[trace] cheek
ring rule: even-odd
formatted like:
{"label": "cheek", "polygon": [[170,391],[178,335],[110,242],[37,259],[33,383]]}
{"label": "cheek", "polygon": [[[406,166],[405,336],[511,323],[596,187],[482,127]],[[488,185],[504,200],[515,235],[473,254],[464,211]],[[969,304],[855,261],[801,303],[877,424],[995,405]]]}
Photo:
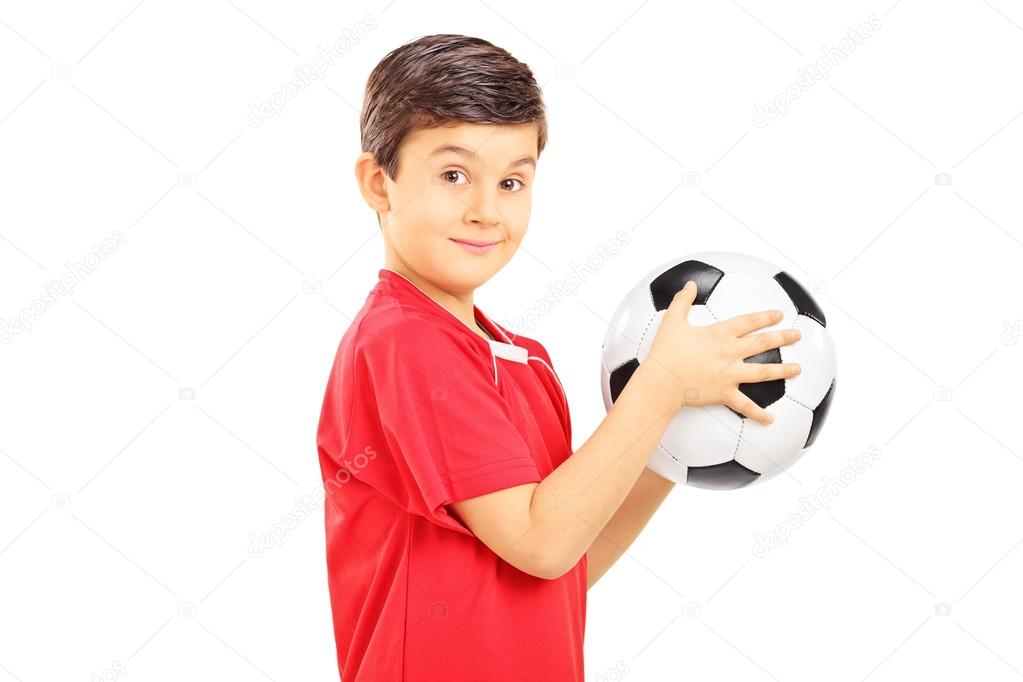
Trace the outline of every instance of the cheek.
{"label": "cheek", "polygon": [[525,237],[527,231],[530,214],[530,207],[528,203],[524,203],[509,209],[504,215],[505,228],[508,237],[512,243],[513,250],[517,250]]}
{"label": "cheek", "polygon": [[443,229],[454,221],[459,221],[463,213],[467,210],[467,206],[449,189],[439,184],[428,184],[418,195],[414,200],[414,209],[426,227],[433,226],[434,230]]}
{"label": "cheek", "polygon": [[405,242],[417,241],[441,230],[451,221],[452,199],[443,192],[441,188],[436,188],[427,184],[406,188],[396,203],[399,208],[395,216],[395,238]]}
{"label": "cheek", "polygon": [[520,230],[525,233],[531,213],[531,197],[527,196],[523,197],[518,197],[513,200],[510,200],[504,211],[506,221],[509,225],[511,229]]}

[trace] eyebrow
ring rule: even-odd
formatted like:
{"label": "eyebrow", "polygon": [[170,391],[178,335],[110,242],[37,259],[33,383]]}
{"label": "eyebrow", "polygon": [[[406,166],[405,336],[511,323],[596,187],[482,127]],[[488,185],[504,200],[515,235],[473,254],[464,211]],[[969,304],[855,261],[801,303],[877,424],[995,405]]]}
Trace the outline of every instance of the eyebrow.
{"label": "eyebrow", "polygon": [[[454,153],[475,161],[480,161],[479,155],[463,147],[451,144],[444,144],[432,151],[426,158],[430,159],[446,153]],[[536,160],[531,157],[525,157],[510,164],[509,168],[513,168],[526,165],[532,166],[535,171],[536,165]]]}

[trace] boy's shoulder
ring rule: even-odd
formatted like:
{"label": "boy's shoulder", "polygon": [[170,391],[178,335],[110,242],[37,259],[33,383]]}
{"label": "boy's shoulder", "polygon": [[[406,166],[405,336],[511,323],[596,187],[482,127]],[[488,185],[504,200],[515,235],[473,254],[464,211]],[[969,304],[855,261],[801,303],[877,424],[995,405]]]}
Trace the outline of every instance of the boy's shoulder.
{"label": "boy's shoulder", "polygon": [[451,321],[429,309],[413,303],[404,298],[384,292],[375,292],[368,299],[356,321],[357,335],[361,338],[368,336],[380,336],[397,340],[413,340],[427,337],[434,338],[444,335],[451,330]]}
{"label": "boy's shoulder", "polygon": [[442,316],[400,298],[383,294],[376,294],[371,297],[353,322],[345,341],[356,356],[371,359],[394,353],[422,358],[423,362],[432,361],[450,361],[454,358],[462,356],[488,359],[478,345],[473,343],[471,337],[454,325],[462,323],[449,317]]}
{"label": "boy's shoulder", "polygon": [[[401,348],[436,349],[440,346],[451,348],[460,348],[490,363],[492,348],[478,342],[478,337],[448,312],[438,308],[424,306],[419,302],[378,288],[372,292],[352,324],[346,339],[359,352],[387,350],[391,351]],[[538,357],[551,364],[550,356],[543,344],[533,337],[513,332],[486,316],[488,321],[502,333],[494,344],[507,342],[526,349],[529,356]]]}
{"label": "boy's shoulder", "polygon": [[[437,311],[412,304],[400,298],[385,294],[377,294],[368,301],[360,317],[357,343],[361,346],[375,339],[393,339],[402,345],[430,346],[440,344],[451,344],[463,348],[469,348],[489,362],[491,350],[486,346],[476,343],[474,332],[462,328],[463,324],[445,311]],[[495,343],[509,343],[526,349],[530,356],[539,357],[549,364],[550,358],[544,346],[534,337],[512,331],[487,316],[487,320],[501,332]]]}

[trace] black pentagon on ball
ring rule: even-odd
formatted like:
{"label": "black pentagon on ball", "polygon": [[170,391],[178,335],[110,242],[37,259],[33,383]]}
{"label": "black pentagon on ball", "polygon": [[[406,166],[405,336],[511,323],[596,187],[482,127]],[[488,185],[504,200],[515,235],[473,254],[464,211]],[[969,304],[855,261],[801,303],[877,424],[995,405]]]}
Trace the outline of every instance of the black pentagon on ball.
{"label": "black pentagon on ball", "polygon": [[[784,397],[785,392],[785,379],[778,379],[761,382],[740,383],[738,387],[741,392],[763,409]],[[771,363],[780,364],[782,360],[779,348],[773,348],[761,353],[745,358],[743,362],[766,364]],[[747,417],[730,407],[727,408],[741,418]]]}
{"label": "black pentagon on ball", "polygon": [[797,315],[803,315],[812,319],[819,323],[822,327],[826,327],[826,321],[824,313],[806,289],[786,272],[782,271],[773,276],[774,278],[783,289],[796,307]]}
{"label": "black pentagon on ball", "polygon": [[813,415],[811,425],[808,436],[803,448],[809,447],[815,440],[820,429],[823,425],[827,417],[833,397],[837,379],[836,377],[832,382],[827,392],[819,404],[813,411]]}
{"label": "black pentagon on ball", "polygon": [[639,361],[634,358],[611,371],[609,378],[609,386],[612,403],[616,402],[620,394],[633,374],[639,366]]}
{"label": "black pentagon on ball", "polygon": [[699,487],[718,490],[727,490],[741,488],[755,481],[761,475],[734,460],[719,464],[697,467],[687,467],[687,483]]}
{"label": "black pentagon on ball", "polygon": [[688,260],[675,265],[658,275],[651,283],[650,288],[651,298],[656,311],[667,310],[675,294],[682,289],[688,280],[693,280],[697,286],[697,295],[694,301],[693,305],[704,305],[712,292],[724,275],[723,271],[700,261]]}

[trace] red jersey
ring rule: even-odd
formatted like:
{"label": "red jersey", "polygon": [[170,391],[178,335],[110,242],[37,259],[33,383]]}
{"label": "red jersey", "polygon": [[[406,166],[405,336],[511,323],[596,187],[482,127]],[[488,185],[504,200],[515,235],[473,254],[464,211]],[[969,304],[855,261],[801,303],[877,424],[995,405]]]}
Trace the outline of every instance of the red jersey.
{"label": "red jersey", "polygon": [[404,276],[386,267],[339,344],[327,385],[316,439],[325,492],[326,560],[341,682],[442,680],[455,682],[582,681],[587,574],[586,555],[560,579],[546,580],[522,572],[496,555],[449,511],[447,504],[513,486],[540,481],[572,454],[568,403],[547,351],[538,341],[511,333],[490,320],[474,305],[475,320],[496,340],[484,339]]}

